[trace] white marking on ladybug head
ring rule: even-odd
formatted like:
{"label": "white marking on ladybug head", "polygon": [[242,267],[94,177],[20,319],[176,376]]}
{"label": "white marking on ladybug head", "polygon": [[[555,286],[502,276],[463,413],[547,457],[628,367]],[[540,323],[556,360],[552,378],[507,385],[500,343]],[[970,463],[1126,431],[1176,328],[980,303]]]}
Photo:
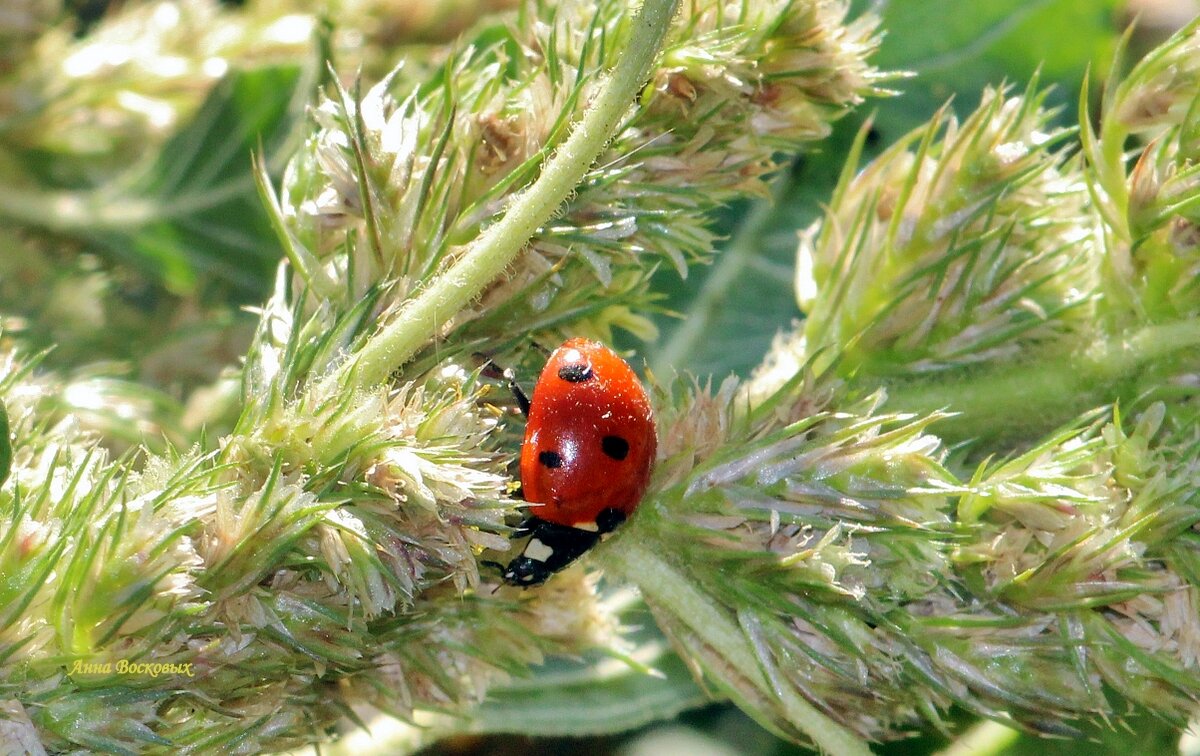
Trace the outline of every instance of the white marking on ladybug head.
{"label": "white marking on ladybug head", "polygon": [[577,523],[573,526],[578,529],[583,530],[590,532],[598,532],[599,528],[598,524],[594,522],[588,523]]}
{"label": "white marking on ladybug head", "polygon": [[554,550],[535,537],[530,540],[523,553],[524,556],[534,561],[545,562],[553,555]]}

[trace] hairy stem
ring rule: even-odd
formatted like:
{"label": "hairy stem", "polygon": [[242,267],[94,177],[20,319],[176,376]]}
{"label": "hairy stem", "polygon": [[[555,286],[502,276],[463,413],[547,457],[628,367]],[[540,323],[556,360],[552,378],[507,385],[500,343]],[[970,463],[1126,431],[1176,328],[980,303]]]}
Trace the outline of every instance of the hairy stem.
{"label": "hairy stem", "polygon": [[364,386],[378,384],[436,335],[439,328],[473,299],[513,261],[536,230],[549,220],[578,184],[613,135],[638,90],[645,84],[679,0],[645,0],[634,22],[629,43],[599,95],[536,181],[516,199],[502,219],[488,228],[462,258],[401,307],[393,319],[366,343],[355,360],[348,362],[341,371],[349,374],[330,377],[341,385]]}
{"label": "hairy stem", "polygon": [[708,646],[719,650],[725,659],[761,691],[770,691],[779,696],[792,726],[808,735],[823,752],[848,756],[869,756],[870,750],[863,741],[826,716],[785,686],[781,688],[772,686],[758,661],[754,649],[735,619],[697,588],[689,578],[660,556],[661,548],[649,543],[635,530],[630,528],[612,548],[606,548],[598,555],[606,568],[638,587],[648,601],[677,618]]}
{"label": "hairy stem", "polygon": [[1048,354],[1039,358],[963,375],[888,386],[889,407],[924,414],[948,408],[957,415],[938,424],[940,429],[955,436],[970,437],[1024,424],[1055,424],[1111,399],[1115,385],[1132,378],[1152,363],[1200,346],[1200,320],[1190,319],[1171,323],[1147,326],[1100,343],[1086,354],[1075,356]]}

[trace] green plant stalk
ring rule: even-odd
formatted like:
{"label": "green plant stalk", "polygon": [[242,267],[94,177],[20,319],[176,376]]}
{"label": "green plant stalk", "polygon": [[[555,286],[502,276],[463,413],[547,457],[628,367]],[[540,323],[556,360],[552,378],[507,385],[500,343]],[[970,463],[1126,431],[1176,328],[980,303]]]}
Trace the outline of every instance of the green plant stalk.
{"label": "green plant stalk", "polygon": [[773,692],[779,696],[792,725],[809,736],[821,751],[842,756],[870,756],[871,751],[863,741],[786,688],[773,690],[749,642],[737,623],[697,589],[693,581],[673,567],[635,528],[621,535],[618,547],[604,549],[600,555],[604,568],[637,586],[649,601],[675,615],[710,646],[717,649],[760,690]]}
{"label": "green plant stalk", "polygon": [[973,726],[956,739],[953,744],[936,754],[936,756],[999,756],[1013,747],[1020,737],[1020,732],[993,721],[985,720]]}
{"label": "green plant stalk", "polygon": [[954,427],[955,435],[971,436],[994,429],[1001,423],[1030,418],[1040,422],[1046,418],[1064,418],[1064,410],[1080,412],[1110,400],[1113,385],[1123,380],[1135,378],[1139,369],[1172,355],[1200,346],[1200,320],[1189,319],[1171,323],[1142,327],[1129,334],[1111,337],[1085,353],[1077,355],[1048,354],[1031,361],[1021,361],[949,378],[887,385],[888,405],[895,409],[925,414],[946,409],[958,414],[941,422],[940,428]]}
{"label": "green plant stalk", "polygon": [[[166,208],[158,204],[129,197],[118,203],[112,202],[112,190],[90,191],[48,191],[29,186],[0,186],[0,217],[19,223],[61,234],[83,234],[97,230],[120,230],[140,227],[153,220],[204,208],[195,206]],[[228,197],[221,196],[213,199],[214,204]],[[238,193],[246,188],[238,186]]]}
{"label": "green plant stalk", "polygon": [[536,181],[515,200],[503,218],[488,228],[465,255],[408,302],[362,348],[357,357],[327,379],[347,388],[379,384],[437,334],[438,329],[472,300],[514,260],[537,229],[548,221],[578,185],[613,135],[636,93],[646,83],[679,0],[645,0],[634,21],[629,44],[594,102]]}

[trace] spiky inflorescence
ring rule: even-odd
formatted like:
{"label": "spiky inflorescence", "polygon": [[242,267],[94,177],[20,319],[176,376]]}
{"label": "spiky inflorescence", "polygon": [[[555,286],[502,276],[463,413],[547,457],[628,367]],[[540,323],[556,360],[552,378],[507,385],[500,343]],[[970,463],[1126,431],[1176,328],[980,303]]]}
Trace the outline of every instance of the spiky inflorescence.
{"label": "spiky inflorescence", "polygon": [[86,159],[89,163],[69,166],[87,178],[125,166],[145,153],[147,146],[160,143],[199,106],[210,87],[241,61],[297,60],[312,45],[316,19],[302,14],[264,14],[254,19],[238,11],[223,10],[210,0],[183,0],[179,2],[133,3],[113,13],[80,38],[66,20],[43,31],[32,53],[0,88],[0,111],[7,123],[1,138],[12,148],[42,150],[59,156]]}
{"label": "spiky inflorescence", "polygon": [[[1197,188],[1192,153],[1197,107],[1194,54],[1198,29],[1194,23],[1147,57],[1123,80],[1114,78],[1097,133],[1081,113],[1082,158],[1061,144],[1068,131],[1051,129],[1035,84],[1019,97],[992,90],[961,125],[944,113],[856,173],[856,153],[834,194],[829,213],[803,237],[798,253],[797,294],[807,318],[794,336],[779,339],[747,395],[768,396],[796,367],[810,361],[862,386],[886,386],[891,407],[923,414],[945,408],[956,414],[940,431],[954,440],[1036,437],[1091,408],[1118,400],[1129,403],[1148,390],[1164,398],[1189,386],[1200,364],[1190,357],[1200,340],[1192,245]],[[1127,160],[1132,135],[1150,139],[1137,160]]]}
{"label": "spiky inflorescence", "polygon": [[[1198,341],[1187,235],[1196,191],[1188,148],[1197,99],[1194,48],[1198,25],[1191,25],[1112,87],[1098,137],[1083,129],[1088,169],[1050,153],[1030,96],[1008,100],[992,92],[977,113],[939,142],[932,128],[914,154],[904,143],[855,176],[848,170],[818,235],[802,242],[799,291],[810,312],[800,338],[780,339],[756,380],[708,428],[724,429],[749,406],[778,400],[780,383],[815,366],[825,375],[845,375],[851,387],[926,371],[927,403],[986,418],[972,426],[988,434],[1061,416],[1079,403],[1125,396],[1139,411],[1133,421],[1102,409],[975,471],[940,467],[946,452],[933,440],[918,453],[924,466],[896,464],[891,449],[862,457],[840,488],[820,460],[838,458],[836,443],[821,446],[823,434],[861,422],[869,429],[887,427],[888,416],[819,414],[801,427],[808,445],[779,455],[768,445],[742,442],[744,480],[725,480],[698,497],[705,470],[665,490],[632,559],[608,557],[633,580],[653,554],[667,578],[681,567],[661,545],[698,540],[684,569],[696,579],[690,595],[667,580],[642,586],[679,643],[700,659],[705,674],[782,730],[793,722],[796,700],[805,700],[868,737],[888,737],[924,719],[937,724],[949,704],[1038,732],[1078,735],[1082,726],[1119,720],[1131,700],[1181,725],[1200,702],[1196,540],[1198,522],[1194,344]],[[832,525],[869,515],[852,568],[842,548],[811,520],[828,510],[841,513]],[[705,565],[734,558],[711,551],[715,535],[746,550],[739,562],[755,576],[729,593]],[[870,506],[882,494],[889,504],[922,499],[928,506],[900,539]],[[813,539],[778,553],[771,548],[788,523],[813,526]],[[789,492],[813,478],[822,483],[811,509],[797,511]],[[790,485],[762,488],[749,469],[790,469]],[[1153,137],[1138,160],[1125,163],[1126,140],[1133,133]],[[728,653],[693,617],[732,629]],[[746,605],[757,583],[782,584],[760,607]],[[987,190],[988,179],[1006,154],[1015,172]],[[854,569],[866,570],[879,582],[855,593]],[[812,561],[827,578],[816,586],[800,567]],[[715,516],[697,530],[690,509],[696,505]],[[895,254],[924,248],[932,239],[946,242],[928,256]],[[988,368],[943,377],[976,358]],[[942,181],[959,187],[957,192],[929,192]],[[1150,404],[1140,393],[1148,389],[1168,401]],[[989,138],[1023,122],[1010,139]],[[694,449],[713,449],[712,441],[694,439]],[[956,343],[973,347],[966,354],[946,349]],[[992,155],[980,164],[959,157]],[[981,176],[985,191],[969,191]],[[790,468],[797,455],[809,464]]]}
{"label": "spiky inflorescence", "polygon": [[663,627],[705,680],[773,729],[830,748],[796,711],[806,703],[867,739],[886,739],[941,720],[951,705],[1037,732],[1071,735],[1080,724],[1109,722],[1125,713],[1122,696],[1182,724],[1200,701],[1195,526],[1200,521],[1194,412],[1176,406],[1163,433],[1164,405],[1152,405],[1133,425],[1119,418],[1085,421],[1053,435],[1026,453],[961,476],[945,465],[946,449],[928,430],[934,419],[878,413],[878,399],[846,405],[844,393],[787,387],[759,409],[748,411],[732,383],[716,394],[696,390],[663,419],[663,436],[672,440],[643,512],[601,554],[601,563],[639,585]]}
{"label": "spiky inflorescence", "polygon": [[77,34],[77,26],[56,0],[21,0],[0,18],[0,142],[24,149],[38,149],[64,157],[87,160],[88,176],[95,178],[96,171],[123,167],[163,140],[199,106],[208,90],[234,66],[257,66],[303,59],[316,43],[315,34],[321,17],[335,12],[339,23],[329,46],[347,72],[363,64],[374,70],[416,41],[450,41],[483,14],[507,8],[512,0],[422,0],[406,3],[402,12],[391,0],[356,0],[352,2],[260,2],[233,9],[211,0],[115,4],[83,35]]}
{"label": "spiky inflorescence", "polygon": [[[875,89],[881,75],[863,61],[876,44],[869,18],[845,25],[842,3],[709,2],[688,5],[668,42],[658,72],[610,145],[560,214],[538,232],[506,277],[489,288],[475,306],[458,314],[448,327],[465,326],[451,341],[489,347],[517,342],[523,334],[574,328],[605,336],[614,325],[645,334],[646,279],[656,258],[666,258],[679,268],[712,250],[707,211],[736,197],[760,193],[777,153],[823,136],[834,119]],[[618,58],[628,31],[617,2],[570,2],[557,5],[531,4],[511,26],[492,28],[449,60],[442,75],[417,88],[401,68],[356,103],[346,92],[317,110],[321,127],[285,179],[281,205],[298,257],[312,256],[305,268],[313,280],[329,277],[323,270],[354,271],[356,279],[345,295],[355,297],[382,277],[395,281],[385,300],[399,301],[461,255],[465,244],[496,218],[557,146],[600,82],[594,73]]]}
{"label": "spiky inflorescence", "polygon": [[[353,705],[369,704],[404,717],[417,708],[461,706],[478,699],[497,676],[538,663],[545,652],[567,653],[610,641],[615,628],[591,603],[592,587],[516,602],[467,591],[478,580],[476,558],[482,547],[504,547],[505,458],[486,448],[496,418],[480,409],[476,386],[464,372],[447,372],[415,388],[342,397],[317,406],[282,403],[225,439],[217,452],[113,460],[68,413],[55,422],[60,385],[33,378],[20,361],[8,360],[0,391],[11,421],[14,468],[0,495],[0,574],[7,576],[0,597],[0,699],[21,700],[48,746],[58,749],[81,746],[106,751],[172,746],[198,751],[236,742],[235,753],[302,744],[318,738]],[[160,665],[161,674],[129,672],[122,664]]]}
{"label": "spiky inflorescence", "polygon": [[1086,208],[1089,198],[1076,166],[1054,149],[1068,133],[1049,124],[1052,114],[1040,107],[1045,94],[1032,87],[1020,96],[1009,96],[1002,90],[987,90],[978,109],[961,123],[947,110],[885,151],[859,173],[852,157],[834,194],[831,212],[804,234],[798,255],[797,293],[806,317],[802,332],[810,351],[837,346],[838,371],[890,376],[915,375],[1015,357],[1087,326],[1097,278],[1097,231]]}
{"label": "spiky inflorescence", "polygon": [[[213,379],[222,366],[234,364],[245,348],[249,326],[229,327],[236,309],[211,291],[194,294],[231,273],[241,287],[256,288],[240,259],[256,241],[247,241],[245,217],[235,217],[219,232],[227,242],[244,243],[227,266],[198,265],[198,280],[181,281],[167,272],[175,255],[221,258],[198,239],[139,258],[126,250],[158,245],[143,238],[108,244],[107,231],[134,234],[157,219],[188,226],[178,215],[199,211],[246,186],[249,163],[226,133],[198,149],[195,161],[164,168],[180,153],[180,135],[196,136],[215,122],[201,104],[222,99],[221,81],[302,65],[330,48],[340,71],[353,72],[360,61],[371,71],[390,68],[401,49],[431,69],[440,53],[437,48],[414,49],[415,39],[447,42],[477,19],[480,11],[500,10],[509,0],[412,0],[398,14],[394,0],[316,3],[279,0],[232,5],[211,0],[105,3],[79,8],[51,0],[8,2],[0,16],[0,165],[5,169],[0,215],[8,219],[0,236],[0,296],[5,331],[38,349],[55,346],[49,361],[61,366],[122,360],[142,362],[140,379],[157,387],[177,388]],[[189,193],[189,199],[176,203],[154,192]],[[327,34],[323,18],[335,11],[339,26]],[[212,168],[232,155],[232,171]],[[156,188],[134,199],[146,182]],[[275,155],[270,138],[263,147]],[[277,119],[291,126],[288,113]]]}
{"label": "spiky inflorescence", "polygon": [[[558,577],[555,589],[518,598],[482,589],[478,560],[486,548],[506,549],[510,450],[479,384],[455,357],[479,344],[503,344],[520,337],[508,318],[538,311],[526,330],[639,322],[615,288],[639,291],[651,259],[706,254],[712,237],[698,230],[668,249],[664,213],[701,230],[705,213],[722,201],[757,191],[775,149],[811,138],[870,89],[875,73],[861,59],[873,46],[869,22],[844,27],[840,2],[746,4],[695,6],[672,44],[682,50],[690,33],[701,28],[728,56],[700,66],[693,52],[672,61],[667,92],[649,89],[564,212],[540,231],[516,271],[519,288],[494,283],[473,312],[444,314],[450,326],[424,335],[427,351],[377,384],[357,379],[355,358],[380,335],[376,323],[436,278],[516,196],[511,189],[532,179],[588,101],[608,90],[598,68],[632,57],[620,45],[640,37],[617,3],[537,7],[510,30],[487,29],[422,85],[393,76],[361,100],[342,91],[317,113],[323,127],[289,173],[278,223],[292,266],[283,266],[242,369],[240,412],[229,436],[203,439],[193,451],[110,460],[88,435],[68,436],[30,425],[44,413],[22,412],[13,430],[17,464],[0,493],[5,573],[36,578],[6,582],[16,593],[3,603],[6,625],[22,628],[0,646],[0,698],[22,701],[42,736],[55,748],[229,750],[250,752],[319,740],[344,711],[366,704],[397,714],[466,708],[500,676],[526,670],[547,652],[565,654],[614,643],[615,621],[594,601],[594,582],[578,569]],[[595,275],[606,283],[610,315],[591,319],[580,282]],[[120,672],[122,662],[180,665],[157,677]],[[680,128],[672,119],[693,100],[705,107]],[[20,380],[13,379],[0,399],[19,408]],[[636,253],[616,260],[612,236],[620,234]],[[592,216],[609,201],[620,206],[620,221]],[[530,141],[507,141],[515,124]],[[752,126],[737,140],[725,130]]]}
{"label": "spiky inflorescence", "polygon": [[[1159,322],[1200,314],[1200,292],[1196,287],[1200,241],[1200,181],[1195,163],[1200,154],[1200,99],[1195,95],[1200,84],[1200,22],[1194,22],[1142,59],[1125,78],[1107,90],[1098,134],[1085,120],[1083,130],[1084,153],[1088,161],[1088,178],[1105,224],[1106,264],[1105,293],[1113,302],[1112,319],[1119,323],[1129,320]],[[1133,147],[1136,160],[1128,161],[1129,140],[1135,137],[1142,143]]]}

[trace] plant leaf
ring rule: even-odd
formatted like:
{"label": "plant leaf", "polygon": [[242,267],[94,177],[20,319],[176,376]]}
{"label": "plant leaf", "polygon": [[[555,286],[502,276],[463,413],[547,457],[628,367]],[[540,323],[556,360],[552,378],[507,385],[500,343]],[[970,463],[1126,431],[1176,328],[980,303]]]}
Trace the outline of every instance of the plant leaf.
{"label": "plant leaf", "polygon": [[636,643],[636,650],[629,655],[663,675],[652,675],[618,659],[592,655],[581,661],[551,660],[537,670],[534,675],[491,690],[487,701],[473,714],[471,730],[483,733],[535,733],[539,736],[583,736],[623,732],[653,722],[671,718],[686,710],[709,703],[710,699],[697,687],[682,660],[669,650],[666,639],[659,633],[644,605],[639,602],[622,615],[622,624],[640,626],[628,638]]}
{"label": "plant leaf", "polygon": [[1088,66],[1101,71],[1107,70],[1119,36],[1113,22],[1117,2],[1112,0],[896,0],[881,10],[884,28],[889,30],[876,60],[883,68],[912,71],[916,78],[900,87],[904,96],[881,106],[881,126],[886,142],[920,124],[948,98],[962,93],[962,102],[956,100],[954,109],[962,113],[974,108],[984,87],[1005,82],[1025,82],[1040,71],[1041,79],[1059,84],[1048,104],[1052,106],[1071,106]]}
{"label": "plant leaf", "polygon": [[214,279],[232,286],[242,298],[259,302],[266,294],[281,252],[268,217],[258,198],[251,155],[257,151],[266,154],[268,165],[277,176],[306,123],[303,111],[313,91],[315,66],[279,65],[229,73],[215,88],[189,124],[167,141],[157,159],[108,202],[111,206],[132,208],[129,216],[94,232],[94,237],[116,254],[152,271],[174,291],[192,291],[201,281]]}

